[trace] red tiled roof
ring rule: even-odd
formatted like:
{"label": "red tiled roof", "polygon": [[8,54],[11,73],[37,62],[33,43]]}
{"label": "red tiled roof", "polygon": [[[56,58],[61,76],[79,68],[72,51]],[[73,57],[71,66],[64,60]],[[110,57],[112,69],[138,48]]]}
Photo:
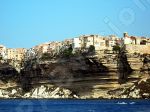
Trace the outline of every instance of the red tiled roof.
{"label": "red tiled roof", "polygon": [[137,37],[131,36],[130,39],[135,40],[136,38]]}

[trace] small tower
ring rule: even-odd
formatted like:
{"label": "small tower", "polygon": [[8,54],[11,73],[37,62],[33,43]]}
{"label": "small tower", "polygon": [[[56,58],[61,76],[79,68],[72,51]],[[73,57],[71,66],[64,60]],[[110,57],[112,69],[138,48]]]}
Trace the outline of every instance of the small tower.
{"label": "small tower", "polygon": [[122,35],[125,37],[123,38],[128,37],[128,33],[126,32]]}

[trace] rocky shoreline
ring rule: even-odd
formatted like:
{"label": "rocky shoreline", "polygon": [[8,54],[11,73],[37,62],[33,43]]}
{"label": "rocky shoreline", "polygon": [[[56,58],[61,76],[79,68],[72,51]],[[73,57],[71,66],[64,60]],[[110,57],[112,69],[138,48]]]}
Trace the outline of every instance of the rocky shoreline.
{"label": "rocky shoreline", "polygon": [[112,90],[105,94],[101,94],[104,96],[102,97],[97,97],[96,95],[88,96],[79,96],[75,93],[68,89],[62,88],[64,87],[59,87],[52,85],[47,84],[45,85],[41,85],[33,88],[30,92],[24,93],[22,92],[22,88],[18,87],[14,87],[5,89],[0,89],[0,98],[5,98],[3,99],[12,98],[16,98],[33,99],[149,99],[150,97],[150,78],[146,78],[148,79],[143,79],[138,82],[134,85],[130,86],[130,87],[125,89],[121,88],[117,88],[117,89],[112,91]]}
{"label": "rocky shoreline", "polygon": [[26,98],[24,99],[32,98],[30,99],[34,98],[32,99],[37,98],[35,99],[39,98],[37,99],[48,98],[55,98],[53,99],[62,98],[78,98],[78,96],[72,93],[70,90],[59,87],[56,87],[51,85],[47,86],[45,85],[41,85],[41,86],[34,88],[29,92],[25,93],[23,93],[21,88],[14,88],[0,89],[0,98]]}

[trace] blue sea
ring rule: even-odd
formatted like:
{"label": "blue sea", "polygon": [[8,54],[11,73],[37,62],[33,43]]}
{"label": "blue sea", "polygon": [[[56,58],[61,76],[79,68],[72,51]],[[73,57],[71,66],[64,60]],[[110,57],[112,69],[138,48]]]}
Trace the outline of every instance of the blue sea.
{"label": "blue sea", "polygon": [[150,112],[150,100],[72,100],[68,99],[64,100],[65,99],[53,100],[45,100],[47,99],[39,100],[33,100],[15,99],[16,100],[11,99],[7,100],[9,99],[3,100],[1,98],[0,103],[0,112]]}

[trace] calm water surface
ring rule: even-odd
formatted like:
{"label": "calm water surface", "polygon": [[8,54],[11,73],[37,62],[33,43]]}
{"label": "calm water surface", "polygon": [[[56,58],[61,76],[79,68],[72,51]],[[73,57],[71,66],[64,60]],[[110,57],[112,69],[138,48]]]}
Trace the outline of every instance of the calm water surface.
{"label": "calm water surface", "polygon": [[0,100],[0,112],[150,112],[150,100],[28,100],[17,99],[13,100]]}

